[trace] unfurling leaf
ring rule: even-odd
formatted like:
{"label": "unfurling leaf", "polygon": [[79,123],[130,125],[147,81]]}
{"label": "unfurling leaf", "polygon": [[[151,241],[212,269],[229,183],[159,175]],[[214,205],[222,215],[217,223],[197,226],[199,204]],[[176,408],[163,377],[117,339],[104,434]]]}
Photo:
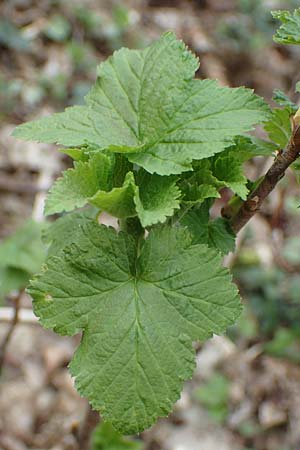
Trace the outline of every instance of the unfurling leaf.
{"label": "unfurling leaf", "polygon": [[276,43],[283,44],[300,44],[300,8],[292,12],[285,10],[273,11],[272,16],[276,19],[280,20],[282,23],[273,38]]}

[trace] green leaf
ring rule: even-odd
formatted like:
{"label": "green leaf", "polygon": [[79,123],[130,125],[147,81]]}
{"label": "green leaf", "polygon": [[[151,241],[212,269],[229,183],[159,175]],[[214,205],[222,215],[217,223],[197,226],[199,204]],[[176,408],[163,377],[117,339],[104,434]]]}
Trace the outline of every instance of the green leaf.
{"label": "green leaf", "polygon": [[0,264],[0,299],[5,296],[12,292],[12,291],[22,289],[27,286],[32,275],[23,270],[12,267],[3,267],[2,268]]}
{"label": "green leaf", "polygon": [[163,223],[168,216],[172,216],[174,214],[174,210],[180,208],[179,196],[180,198],[181,193],[179,189],[176,185],[176,179],[173,177],[163,177],[156,175],[151,175],[143,171],[141,171],[137,174],[139,186],[136,191],[134,198],[137,213],[143,227],[146,227],[160,222]]}
{"label": "green leaf", "polygon": [[[81,161],[74,163],[74,169],[69,169],[63,173],[63,177],[58,179],[50,191],[47,200],[45,210],[46,214],[52,214],[64,211],[69,211],[83,206],[88,202],[92,205],[118,218],[125,218],[138,216],[144,227],[165,221],[167,217],[173,215],[174,209],[179,208],[179,198],[181,194],[174,177],[163,177],[156,175],[151,175],[141,169],[136,175],[140,186],[137,186],[133,172],[125,172],[129,167],[129,163],[117,154],[113,159],[101,153],[92,155],[89,161],[85,162]],[[117,187],[110,188],[114,185],[119,185],[122,179],[124,183]]]}
{"label": "green leaf", "polygon": [[223,154],[230,154],[236,158],[241,164],[255,157],[260,156],[273,156],[274,152],[277,150],[277,146],[270,142],[261,139],[254,136],[237,136],[233,145],[229,147],[225,150]]}
{"label": "green leaf", "polygon": [[219,180],[223,182],[223,185],[229,188],[240,197],[244,200],[247,198],[248,190],[246,186],[247,182],[247,178],[243,174],[242,166],[238,158],[237,158],[231,153],[226,153],[225,153],[215,158],[213,165],[213,173],[215,177]]}
{"label": "green leaf", "polygon": [[222,151],[231,144],[235,135],[251,130],[255,124],[267,119],[269,115],[269,107],[249,89],[241,88],[235,89],[219,87],[215,81],[192,79],[198,67],[198,59],[171,33],[167,33],[143,51],[121,49],[99,66],[97,82],[86,98],[86,106],[79,106],[68,108],[64,112],[21,125],[14,130],[14,136],[24,139],[58,143],[68,146],[96,145],[100,150],[107,150],[126,154],[130,161],[144,167],[148,172],[163,175],[176,174],[190,170],[192,160],[206,158]]}
{"label": "green leaf", "polygon": [[45,225],[31,220],[29,220],[12,235],[0,243],[0,267],[12,267],[23,270],[32,274],[40,270],[41,264],[43,263],[45,256],[45,248],[41,240],[41,233]]}
{"label": "green leaf", "polygon": [[21,52],[27,52],[30,48],[30,40],[26,36],[23,29],[6,19],[3,14],[0,20],[0,44],[13,50]]}
{"label": "green leaf", "polygon": [[283,106],[289,108],[290,113],[294,113],[298,110],[298,106],[293,102],[290,99],[284,92],[278,89],[275,89],[274,92],[272,100],[273,99],[274,103],[275,101],[278,105]]}
{"label": "green leaf", "polygon": [[183,225],[187,226],[193,238],[193,244],[205,244],[212,248],[216,249],[224,255],[235,250],[235,235],[226,219],[220,218],[213,220],[209,220],[209,205],[205,203],[201,207],[191,211],[185,215],[181,221]]}
{"label": "green leaf", "polygon": [[281,26],[279,28],[276,33],[273,37],[274,41],[280,44],[300,44],[300,9],[295,9],[292,13],[286,10],[272,11],[271,13],[274,18],[282,22]]}
{"label": "green leaf", "polygon": [[225,421],[228,415],[229,411],[228,405],[230,396],[230,383],[228,379],[221,374],[215,373],[208,382],[198,389],[196,393],[198,398],[201,402],[208,410],[213,419],[221,423]]}
{"label": "green leaf", "polygon": [[92,450],[142,450],[142,443],[125,438],[121,435],[114,429],[110,423],[104,422],[97,426],[93,434],[92,445]]}
{"label": "green leaf", "polygon": [[212,80],[193,80],[186,86],[185,93],[182,99],[182,106],[173,115],[169,130],[164,131],[156,143],[145,151],[127,156],[131,161],[140,165],[150,172],[155,172],[162,174],[179,173],[191,169],[191,160],[200,160],[221,152],[233,142],[234,136],[252,129],[252,125],[266,119],[268,115],[268,109],[260,98],[253,95],[252,91],[244,88],[233,89],[220,87]]}
{"label": "green leaf", "polygon": [[180,184],[180,188],[183,194],[182,201],[186,204],[191,205],[196,204],[200,204],[208,198],[216,198],[220,197],[218,190],[223,186],[217,178],[213,176],[211,165],[211,162],[208,160],[204,160],[200,161],[196,161],[193,166],[193,172],[188,173],[183,176]]}
{"label": "green leaf", "polygon": [[103,210],[116,217],[121,218],[133,217],[136,215],[136,211],[134,201],[134,197],[136,190],[135,180],[132,172],[128,172],[126,176],[122,187],[117,187],[108,192],[103,190],[99,190],[92,196],[88,199],[90,204],[94,205],[98,208]]}
{"label": "green leaf", "polygon": [[40,270],[42,263],[44,262],[46,251],[41,239],[41,231],[45,228],[45,224],[38,223],[32,220],[29,220],[12,235],[0,243],[0,297],[9,294],[11,291],[23,288],[27,285],[32,274]]}
{"label": "green leaf", "polygon": [[44,242],[49,245],[47,253],[49,256],[54,255],[60,255],[65,247],[70,245],[78,240],[82,232],[81,228],[86,222],[88,218],[96,221],[97,212],[96,208],[91,207],[83,211],[75,211],[59,218],[48,226],[43,232],[42,237]]}
{"label": "green leaf", "polygon": [[58,42],[61,42],[66,41],[70,34],[71,30],[71,26],[69,22],[64,16],[56,14],[57,15],[52,16],[47,24],[47,26],[45,30],[44,31],[45,35],[51,40]]}
{"label": "green leaf", "polygon": [[269,136],[270,140],[279,145],[283,149],[288,143],[292,133],[290,117],[290,112],[289,108],[280,109],[276,108],[272,110],[272,115],[270,119],[264,127]]}
{"label": "green leaf", "polygon": [[200,204],[208,198],[216,198],[220,197],[219,190],[224,187],[228,187],[239,196],[244,199],[246,198],[248,191],[247,187],[248,181],[243,174],[243,163],[248,160],[256,156],[270,156],[278,149],[275,145],[269,142],[254,137],[246,136],[236,136],[234,144],[224,150],[223,154],[204,160],[193,162],[193,172],[182,175],[180,184],[180,188],[183,194],[182,202],[189,204]]}
{"label": "green leaf", "polygon": [[76,242],[59,256],[49,258],[45,269],[31,284],[29,292],[34,297],[34,310],[44,326],[66,335],[72,335],[84,330],[81,343],[70,365],[79,392],[88,397],[93,407],[100,411],[105,420],[110,421],[116,429],[125,434],[133,434],[150,426],[158,416],[169,414],[173,404],[179,397],[183,382],[191,377],[195,365],[192,341],[206,339],[214,333],[221,333],[239,316],[241,307],[236,287],[232,284],[228,271],[221,266],[221,256],[214,250],[202,245],[191,245],[189,236],[184,230],[167,228],[151,231],[146,239],[136,249],[136,241],[128,235],[89,221],[81,230],[81,236],[77,236]]}
{"label": "green leaf", "polygon": [[63,172],[63,176],[56,181],[50,190],[45,205],[45,214],[50,215],[64,211],[68,212],[76,208],[82,207],[88,202],[88,198],[91,197],[100,189],[106,190],[110,188],[111,182],[113,164],[111,158],[103,154],[97,154],[92,156],[88,162],[79,161],[74,163],[74,169],[69,169]]}
{"label": "green leaf", "polygon": [[69,156],[75,161],[88,161],[89,158],[87,154],[86,148],[84,147],[78,148],[72,147],[70,148],[60,148],[59,151]]}

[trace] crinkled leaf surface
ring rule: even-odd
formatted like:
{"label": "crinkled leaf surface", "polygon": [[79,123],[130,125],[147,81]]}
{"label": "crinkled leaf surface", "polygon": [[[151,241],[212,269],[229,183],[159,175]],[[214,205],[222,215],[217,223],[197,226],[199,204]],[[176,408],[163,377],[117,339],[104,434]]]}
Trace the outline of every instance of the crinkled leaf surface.
{"label": "crinkled leaf surface", "polygon": [[112,159],[102,153],[92,156],[90,160],[86,162],[81,161],[75,162],[74,167],[63,172],[63,176],[57,179],[50,191],[47,198],[45,206],[45,214],[50,215],[64,211],[68,212],[76,208],[83,207],[87,202],[89,197],[92,197],[99,189],[106,190],[111,189],[111,182],[113,166]]}
{"label": "crinkled leaf surface", "polygon": [[151,175],[144,171],[140,171],[137,175],[139,187],[137,189],[134,198],[137,213],[143,227],[146,227],[160,222],[163,223],[168,216],[172,216],[175,209],[178,209],[180,205],[179,198],[181,194],[180,190],[176,185],[176,179],[173,177],[164,177],[156,175]]}
{"label": "crinkled leaf surface", "polygon": [[292,131],[291,127],[290,114],[291,116],[290,109],[286,107],[285,109],[276,108],[272,111],[272,115],[269,121],[266,123],[265,128],[269,136],[270,140],[271,140],[278,145],[283,149],[287,144],[291,136]]}
{"label": "crinkled leaf surface", "polygon": [[59,218],[50,224],[43,232],[43,241],[49,245],[47,253],[49,255],[60,255],[65,247],[70,245],[80,237],[82,232],[82,227],[88,219],[95,220],[98,213],[98,209],[91,207],[85,210],[79,211],[74,211]]}
{"label": "crinkled leaf surface", "polygon": [[[120,159],[118,154],[114,159],[99,153],[91,156],[90,160],[75,162],[75,167],[64,172],[62,177],[58,179],[50,191],[47,200],[45,210],[46,214],[52,214],[64,211],[69,211],[83,206],[89,203],[104,211],[118,218],[124,218],[138,216],[144,227],[165,221],[167,217],[172,215],[175,209],[179,207],[179,198],[181,194],[174,177],[164,177],[157,175],[152,175],[140,169],[136,174],[137,182],[133,173],[125,171],[130,167],[128,163],[124,163],[124,158]],[[119,184],[119,187],[112,187]]]}
{"label": "crinkled leaf surface", "polygon": [[235,247],[235,234],[231,229],[226,219],[220,218],[213,220],[209,220],[209,204],[205,203],[198,208],[191,211],[183,217],[182,222],[183,225],[187,226],[192,236],[194,244],[205,244],[212,248],[217,249],[220,253],[225,255],[230,252],[234,251]]}
{"label": "crinkled leaf surface", "polygon": [[268,141],[263,140],[254,136],[237,136],[233,145],[227,148],[222,155],[229,154],[235,157],[235,159],[241,163],[243,163],[252,158],[259,156],[272,156],[277,149],[276,145]]}
{"label": "crinkled leaf surface", "polygon": [[103,190],[99,190],[92,196],[88,199],[90,204],[94,205],[98,208],[103,210],[114,216],[119,218],[123,218],[132,217],[136,215],[136,211],[134,201],[134,197],[136,190],[135,180],[132,172],[128,172],[123,183],[122,187],[114,187],[111,191],[107,192]]}
{"label": "crinkled leaf surface", "polygon": [[121,49],[99,66],[97,82],[86,98],[86,106],[78,106],[67,108],[65,112],[24,124],[16,128],[14,135],[23,139],[58,143],[68,146],[97,145],[99,149],[125,153],[131,161],[145,168],[148,172],[163,175],[176,174],[191,169],[191,161],[208,157],[220,152],[231,143],[235,135],[248,131],[257,123],[265,120],[269,113],[269,108],[260,97],[254,95],[251,90],[243,88],[234,89],[221,87],[213,80],[193,80],[194,74],[198,67],[198,59],[171,33],[167,33],[143,51]]}
{"label": "crinkled leaf surface", "polygon": [[34,299],[34,309],[42,324],[62,334],[72,335],[84,329],[82,340],[70,365],[78,389],[81,394],[87,396],[94,408],[100,410],[103,417],[124,434],[136,433],[151,425],[158,416],[169,414],[173,404],[179,397],[183,381],[191,377],[195,363],[192,341],[206,339],[214,333],[221,333],[234,322],[240,312],[239,296],[226,269],[221,267],[221,258],[217,252],[203,245],[190,245],[190,239],[185,230],[165,228],[151,231],[147,239],[143,241],[138,252],[135,241],[128,235],[90,222],[81,227],[82,233],[71,247],[66,249],[61,256],[48,258],[46,269],[32,283],[29,291]]}
{"label": "crinkled leaf surface", "polygon": [[272,16],[276,19],[281,20],[282,24],[277,31],[273,38],[275,42],[282,44],[300,44],[300,7],[292,12],[285,10],[273,11]]}
{"label": "crinkled leaf surface", "polygon": [[180,182],[180,188],[182,192],[182,202],[189,205],[200,203],[204,201],[208,198],[216,198],[220,197],[218,190],[224,185],[214,176],[213,176],[211,164],[209,160],[195,161],[193,167],[193,172],[190,172],[183,175]]}
{"label": "crinkled leaf surface", "polygon": [[221,181],[222,180],[224,186],[226,186],[243,199],[247,199],[248,190],[246,186],[247,182],[247,178],[243,174],[242,166],[238,158],[237,158],[231,153],[225,153],[226,154],[219,155],[215,160],[213,164],[213,173],[215,177]]}
{"label": "crinkled leaf surface", "polygon": [[271,143],[254,137],[246,136],[237,136],[234,141],[234,144],[227,148],[219,155],[200,161],[194,161],[193,166],[193,172],[188,172],[181,175],[181,180],[179,184],[182,194],[182,202],[189,204],[199,204],[210,198],[216,198],[220,197],[219,190],[224,187],[227,187],[242,198],[245,199],[248,192],[247,186],[248,181],[243,173],[243,163],[248,160],[256,156],[270,156],[277,150],[277,146]]}

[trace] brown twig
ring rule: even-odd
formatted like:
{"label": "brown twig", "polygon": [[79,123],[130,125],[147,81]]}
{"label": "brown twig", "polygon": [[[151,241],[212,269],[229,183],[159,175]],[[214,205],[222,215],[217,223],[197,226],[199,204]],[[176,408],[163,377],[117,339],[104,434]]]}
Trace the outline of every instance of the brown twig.
{"label": "brown twig", "polygon": [[7,333],[1,345],[0,350],[0,374],[1,374],[7,350],[8,345],[10,341],[15,328],[18,322],[19,310],[20,305],[20,301],[24,291],[20,291],[18,295],[14,301],[14,315],[11,322]]}
{"label": "brown twig", "polygon": [[89,450],[91,443],[91,435],[94,429],[99,421],[99,413],[91,408],[91,406],[87,403],[87,410],[83,421],[81,425],[76,433],[76,437],[78,445],[78,450]]}
{"label": "brown twig", "polygon": [[280,180],[281,180],[289,166],[299,157],[300,151],[300,125],[293,124],[293,129],[291,138],[285,150],[280,151],[269,170],[267,172],[260,183],[242,204],[238,210],[230,219],[231,226],[235,233],[245,226],[248,221],[258,212],[263,202]]}

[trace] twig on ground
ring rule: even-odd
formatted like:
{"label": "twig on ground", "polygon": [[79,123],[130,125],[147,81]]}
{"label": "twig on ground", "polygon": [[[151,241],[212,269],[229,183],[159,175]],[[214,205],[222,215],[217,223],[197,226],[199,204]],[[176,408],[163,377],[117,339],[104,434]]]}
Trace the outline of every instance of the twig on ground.
{"label": "twig on ground", "polygon": [[[23,324],[38,324],[38,320],[31,309],[29,308],[19,308],[18,315],[18,323]],[[9,322],[9,323],[13,320],[15,312],[14,308],[12,307],[0,307],[0,322]]]}
{"label": "twig on ground", "polygon": [[91,436],[94,429],[99,421],[99,413],[91,408],[90,404],[87,404],[87,410],[83,421],[79,428],[75,434],[78,444],[78,450],[89,450],[91,443]]}
{"label": "twig on ground", "polygon": [[18,322],[20,301],[24,291],[22,290],[15,299],[14,302],[14,314],[7,333],[1,345],[0,350],[0,374],[1,374],[8,346],[15,328]]}

